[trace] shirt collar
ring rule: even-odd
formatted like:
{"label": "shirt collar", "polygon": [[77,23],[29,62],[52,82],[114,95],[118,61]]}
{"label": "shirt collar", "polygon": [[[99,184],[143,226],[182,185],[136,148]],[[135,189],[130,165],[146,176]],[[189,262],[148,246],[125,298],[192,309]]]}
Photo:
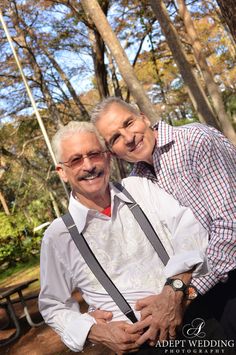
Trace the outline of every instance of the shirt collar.
{"label": "shirt collar", "polygon": [[157,143],[158,147],[161,147],[166,145],[170,143],[174,140],[173,133],[173,127],[169,125],[165,122],[164,121],[160,121],[155,127],[154,125],[154,129],[159,131],[158,132]]}
{"label": "shirt collar", "polygon": [[[72,216],[78,229],[79,233],[80,233],[85,229],[87,221],[88,215],[93,216],[99,215],[99,218],[106,218],[104,219],[110,218],[104,215],[103,215],[97,211],[89,208],[85,206],[81,203],[74,197],[72,193],[71,192],[70,198],[69,205],[68,209]],[[129,203],[133,202],[127,197],[118,189],[111,183],[109,183],[110,188],[111,198],[112,216],[113,214],[113,209],[114,209],[116,205],[116,200],[119,204],[119,200],[125,202],[131,202]],[[118,202],[117,200],[118,197]]]}
{"label": "shirt collar", "polygon": [[89,211],[91,211],[91,210],[82,204],[74,197],[72,193],[71,192],[70,198],[69,205],[68,209],[74,220],[80,234],[82,232],[86,224],[86,222]]}

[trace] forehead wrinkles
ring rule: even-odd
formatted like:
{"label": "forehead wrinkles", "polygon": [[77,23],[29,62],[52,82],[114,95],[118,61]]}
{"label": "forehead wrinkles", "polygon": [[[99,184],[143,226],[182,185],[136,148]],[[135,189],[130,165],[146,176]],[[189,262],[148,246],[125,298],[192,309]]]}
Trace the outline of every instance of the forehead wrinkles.
{"label": "forehead wrinkles", "polygon": [[97,138],[93,133],[87,132],[80,132],[80,133],[72,135],[68,137],[61,141],[61,156],[63,155],[67,160],[71,157],[86,154],[92,151],[98,150],[102,150],[103,147]]}
{"label": "forehead wrinkles", "polygon": [[[110,139],[114,134],[118,133],[121,128],[125,128],[129,120],[135,117],[135,115],[131,112],[126,111],[122,113],[120,113],[112,112],[111,114],[108,112],[101,123],[103,127],[102,128],[101,133],[104,134],[106,139]],[[99,129],[101,129],[101,126],[99,126]]]}

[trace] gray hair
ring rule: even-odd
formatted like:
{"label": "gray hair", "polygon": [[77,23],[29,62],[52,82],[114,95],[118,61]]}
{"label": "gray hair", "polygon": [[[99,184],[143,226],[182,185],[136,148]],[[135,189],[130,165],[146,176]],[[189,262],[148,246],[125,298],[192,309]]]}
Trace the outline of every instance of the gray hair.
{"label": "gray hair", "polygon": [[134,113],[134,114],[139,116],[140,114],[139,110],[134,106],[117,97],[108,97],[102,100],[102,101],[95,106],[91,113],[91,117],[90,119],[93,124],[97,124],[95,123],[101,118],[102,114],[107,113],[112,105],[115,104],[119,105],[125,109],[129,112]]}
{"label": "gray hair", "polygon": [[71,121],[66,125],[58,130],[52,139],[52,148],[56,159],[58,163],[61,159],[61,142],[66,139],[78,133],[94,133],[97,137],[103,149],[106,149],[105,143],[103,139],[99,134],[94,125],[90,122]]}

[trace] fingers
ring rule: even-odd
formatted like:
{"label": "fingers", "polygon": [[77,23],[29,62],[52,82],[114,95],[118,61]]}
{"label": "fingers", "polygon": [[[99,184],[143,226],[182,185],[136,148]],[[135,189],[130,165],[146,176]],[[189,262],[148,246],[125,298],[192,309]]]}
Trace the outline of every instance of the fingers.
{"label": "fingers", "polygon": [[142,310],[145,307],[149,305],[150,305],[150,303],[154,300],[152,299],[156,296],[150,296],[146,297],[137,301],[135,305],[135,309],[138,311]]}
{"label": "fingers", "polygon": [[170,326],[169,329],[168,335],[169,339],[172,339],[170,340],[175,339],[176,339],[177,334],[176,333],[177,328],[173,326]]}
{"label": "fingers", "polygon": [[101,323],[109,321],[111,321],[113,316],[112,312],[104,311],[105,310],[96,309],[95,311],[89,312],[89,316],[90,314],[97,322]]}
{"label": "fingers", "polygon": [[129,326],[126,330],[129,334],[139,334],[144,332],[144,330],[150,326],[152,319],[152,317],[151,316],[143,320],[142,320]]}
{"label": "fingers", "polygon": [[151,307],[147,307],[143,308],[140,312],[141,316],[141,319],[142,321],[147,318],[153,314]]}
{"label": "fingers", "polygon": [[136,341],[136,344],[139,346],[143,345],[145,342],[149,341],[149,332],[148,330],[142,334]]}
{"label": "fingers", "polygon": [[135,352],[139,350],[139,345],[135,342],[139,339],[139,334],[130,334],[130,333],[126,331],[133,325],[129,324],[124,324],[122,321],[121,323],[117,322],[117,325],[119,329],[123,331],[123,333],[120,333],[117,328],[114,334],[113,339],[115,343],[121,354],[128,352]]}
{"label": "fingers", "polygon": [[167,340],[168,338],[169,333],[169,329],[167,328],[161,328],[160,331],[159,339],[160,341]]}

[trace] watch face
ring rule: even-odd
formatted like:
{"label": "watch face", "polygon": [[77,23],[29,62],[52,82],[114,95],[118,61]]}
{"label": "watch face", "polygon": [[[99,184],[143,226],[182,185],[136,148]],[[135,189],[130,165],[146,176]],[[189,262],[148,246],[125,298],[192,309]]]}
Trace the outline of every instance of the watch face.
{"label": "watch face", "polygon": [[180,279],[175,279],[177,280],[173,280],[173,286],[177,289],[181,289],[182,288],[184,284],[183,283]]}

